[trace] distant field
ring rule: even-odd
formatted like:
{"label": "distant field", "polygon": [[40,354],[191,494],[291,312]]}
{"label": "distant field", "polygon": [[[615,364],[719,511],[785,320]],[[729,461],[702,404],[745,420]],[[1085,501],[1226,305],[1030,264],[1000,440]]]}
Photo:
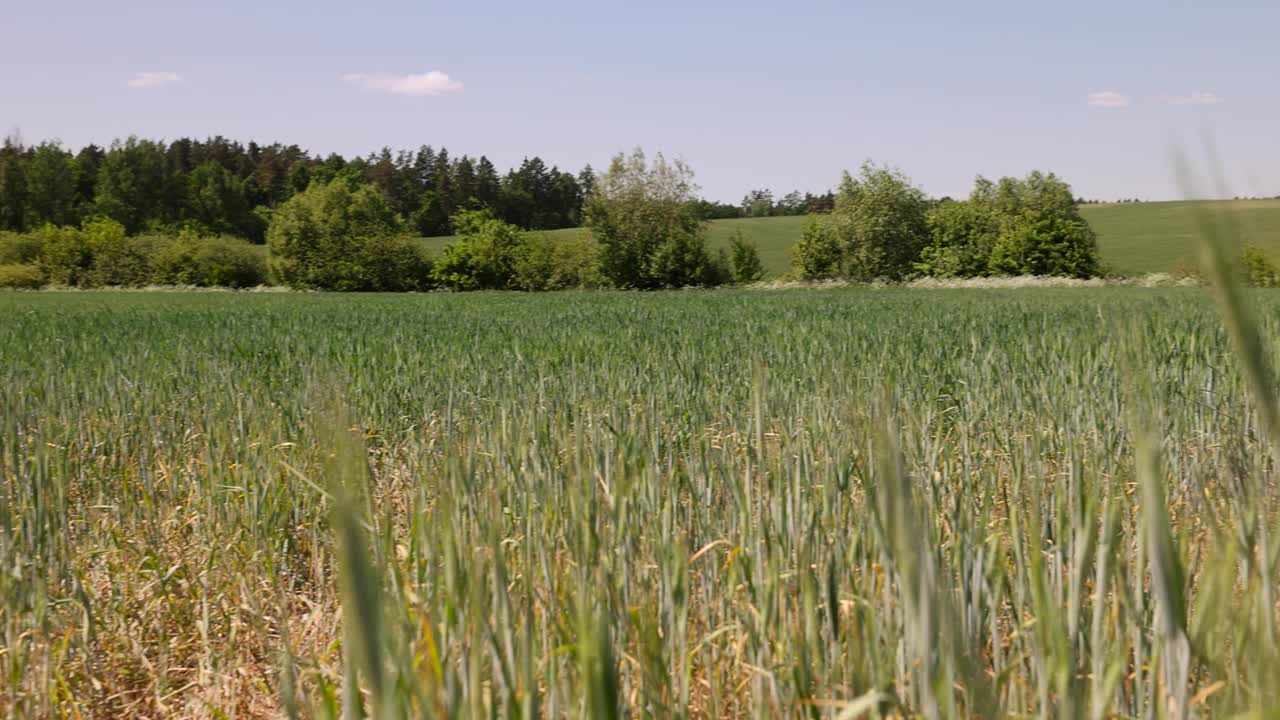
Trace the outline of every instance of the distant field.
{"label": "distant field", "polygon": [[[1117,271],[1132,274],[1163,272],[1195,263],[1196,254],[1195,211],[1205,211],[1238,224],[1236,235],[1248,243],[1260,246],[1280,256],[1280,200],[1252,201],[1197,201],[1094,205],[1083,207],[1083,214],[1099,235],[1099,245],[1104,262]],[[774,277],[784,274],[790,266],[790,249],[799,238],[807,221],[806,217],[774,217],[715,221],[711,223],[710,238],[713,248],[727,245],[729,236],[738,228],[757,244],[766,269]],[[440,252],[453,237],[436,237],[423,240],[435,252]],[[555,235],[571,235],[580,229],[551,231]]]}
{"label": "distant field", "polygon": [[1280,254],[1280,200],[1241,201],[1200,201],[1116,204],[1088,206],[1083,209],[1084,215],[1099,235],[1099,244],[1104,261],[1118,271],[1129,273],[1159,272],[1195,263],[1197,238],[1196,214],[1202,212],[1235,226],[1231,234],[1242,242],[1259,246],[1274,254]]}

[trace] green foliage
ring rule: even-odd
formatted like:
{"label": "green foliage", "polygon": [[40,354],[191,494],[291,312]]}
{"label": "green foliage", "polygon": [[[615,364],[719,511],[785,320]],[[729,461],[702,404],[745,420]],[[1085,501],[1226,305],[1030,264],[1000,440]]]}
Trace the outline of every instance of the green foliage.
{"label": "green foliage", "polygon": [[401,236],[399,222],[380,192],[372,186],[352,186],[348,181],[337,180],[323,185],[313,183],[306,191],[290,199],[273,213],[267,235],[273,270],[282,282],[294,288],[347,291],[384,291],[421,289],[426,285],[429,269],[419,247],[409,239]]}
{"label": "green foliage", "polygon": [[73,225],[78,223],[76,162],[73,157],[56,142],[47,142],[36,147],[26,170],[27,207],[26,212],[26,223],[28,227],[38,227],[46,224]]}
{"label": "green foliage", "polygon": [[792,248],[791,260],[793,269],[798,276],[808,279],[828,279],[838,277],[842,269],[843,248],[830,222],[813,217],[805,225],[800,238]]}
{"label": "green foliage", "polygon": [[528,233],[524,237],[517,252],[514,265],[513,287],[523,290],[556,290],[600,287],[604,282],[600,272],[600,248],[588,232],[579,231],[567,237],[558,237],[545,232]]}
{"label": "green foliage", "polygon": [[991,252],[999,232],[999,221],[990,208],[977,202],[942,201],[930,209],[926,218],[931,243],[922,249],[920,259],[916,264],[916,270],[925,275],[937,277],[973,277],[987,274]]}
{"label": "green foliage", "polygon": [[267,284],[267,265],[265,256],[250,243],[242,239],[230,237],[199,237],[191,233],[184,233],[174,240],[159,244],[151,260],[153,272],[152,283],[163,285],[245,288]]}
{"label": "green foliage", "polygon": [[0,264],[35,264],[39,262],[42,244],[40,235],[33,233],[0,232]]}
{"label": "green foliage", "polygon": [[1249,285],[1254,287],[1273,288],[1280,287],[1280,270],[1264,250],[1255,246],[1249,245],[1244,247],[1240,260],[1240,265],[1244,275],[1245,282]]}
{"label": "green foliage", "polygon": [[667,162],[660,153],[650,165],[641,149],[636,149],[629,155],[620,154],[613,159],[608,170],[596,178],[593,195],[586,201],[586,224],[601,247],[601,272],[611,284],[623,288],[650,289],[707,284],[716,280],[714,263],[706,248],[705,225],[696,208],[692,172],[683,161]]}
{"label": "green foliage", "polygon": [[976,180],[970,201],[989,209],[1000,221],[1002,228],[1028,217],[1038,220],[1058,220],[1077,221],[1081,219],[1076,201],[1069,185],[1052,173],[1033,171],[1023,178],[1002,177],[995,184],[980,175]]}
{"label": "green foliage", "polygon": [[17,139],[7,136],[0,148],[0,230],[5,230],[21,232],[29,226],[25,217],[28,200],[26,164],[24,160],[24,149]]}
{"label": "green foliage", "polygon": [[48,282],[52,284],[70,287],[90,284],[93,267],[93,252],[86,236],[80,229],[72,227],[60,227],[49,225],[38,230],[34,235],[40,240],[40,256],[39,265]]}
{"label": "green foliage", "polygon": [[45,283],[44,275],[38,266],[29,264],[0,263],[0,288],[17,289],[36,289],[42,287]]}
{"label": "green foliage", "polygon": [[130,233],[139,232],[152,223],[164,223],[174,219],[171,212],[172,198],[166,197],[170,187],[163,146],[157,142],[130,137],[124,142],[116,141],[106,154],[98,174],[94,204],[96,213],[119,222]]}
{"label": "green foliage", "polygon": [[235,235],[251,239],[261,238],[263,225],[251,209],[246,196],[244,182],[216,162],[208,161],[197,167],[188,177],[186,204],[188,217],[209,233]]}
{"label": "green foliage", "polygon": [[89,286],[144,286],[151,282],[151,256],[154,251],[154,239],[146,236],[127,236],[121,224],[108,218],[96,218],[87,221],[82,225],[81,233],[91,255],[91,269],[79,284]]}
{"label": "green foliage", "polygon": [[764,277],[764,270],[756,244],[748,239],[739,229],[730,238],[730,264],[731,276],[734,283],[743,284],[757,282]]}
{"label": "green foliage", "polygon": [[1025,216],[1021,221],[1006,225],[997,239],[991,253],[990,268],[993,273],[1016,275],[1059,276],[1085,278],[1095,276],[1099,270],[1095,235],[1085,221],[1049,218],[1036,220]]}
{"label": "green foliage", "polygon": [[496,219],[490,211],[464,211],[451,218],[459,238],[446,247],[443,254],[436,262],[433,269],[433,277],[439,285],[457,290],[507,289],[512,287],[518,254],[525,234],[519,227]]}
{"label": "green foliage", "polygon": [[822,277],[835,274],[859,281],[878,279],[900,280],[909,273],[928,239],[926,217],[928,203],[922,190],[912,185],[907,177],[896,170],[864,163],[856,179],[846,172],[838,190],[833,213],[814,219],[818,228],[808,230],[795,256],[797,272],[806,277]]}

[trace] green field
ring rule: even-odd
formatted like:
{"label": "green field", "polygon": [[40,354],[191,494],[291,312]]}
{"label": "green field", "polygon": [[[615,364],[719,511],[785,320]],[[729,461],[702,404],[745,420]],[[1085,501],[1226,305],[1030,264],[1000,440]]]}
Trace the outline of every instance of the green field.
{"label": "green field", "polygon": [[[1126,274],[1165,272],[1194,267],[1196,260],[1196,216],[1202,212],[1237,225],[1236,236],[1280,256],[1280,200],[1208,201],[1133,203],[1082,206],[1082,212],[1099,236],[1099,247],[1103,262],[1116,271]],[[782,276],[790,268],[790,249],[799,238],[807,221],[805,217],[775,217],[712,221],[709,237],[712,247],[726,247],[731,234],[739,229],[757,244],[763,262],[771,277]],[[438,253],[453,238],[426,238],[427,246]],[[551,231],[555,234],[577,233],[580,229]]]}
{"label": "green field", "polygon": [[[1280,707],[1275,480],[1255,412],[1207,290],[970,291],[875,289],[385,295],[210,293],[0,293],[0,717],[337,717],[357,678],[376,717],[1055,717],[1165,717],[1166,690],[1206,717],[1262,717]],[[1276,358],[1280,295],[1257,292],[1268,356]],[[1150,430],[1158,445],[1134,444]]]}

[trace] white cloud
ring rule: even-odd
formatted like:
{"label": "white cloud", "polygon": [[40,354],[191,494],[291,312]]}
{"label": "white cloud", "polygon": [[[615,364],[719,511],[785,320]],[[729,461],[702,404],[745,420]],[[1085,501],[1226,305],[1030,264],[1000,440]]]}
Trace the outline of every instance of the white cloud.
{"label": "white cloud", "polygon": [[1125,96],[1117,92],[1111,91],[1102,91],[1088,94],[1088,105],[1092,107],[1108,109],[1117,109],[1129,107],[1129,99]]}
{"label": "white cloud", "polygon": [[1212,93],[1195,92],[1188,95],[1166,97],[1162,98],[1163,102],[1170,105],[1212,105],[1219,104],[1223,102],[1222,98]]}
{"label": "white cloud", "polygon": [[343,76],[344,81],[372,91],[395,95],[418,96],[432,96],[461,91],[463,87],[462,83],[454,81],[445,73],[437,70],[419,74],[401,74],[379,73],[370,74],[352,73]]}
{"label": "white cloud", "polygon": [[128,86],[132,88],[150,88],[163,86],[182,82],[182,78],[177,73],[171,72],[137,72],[128,82]]}

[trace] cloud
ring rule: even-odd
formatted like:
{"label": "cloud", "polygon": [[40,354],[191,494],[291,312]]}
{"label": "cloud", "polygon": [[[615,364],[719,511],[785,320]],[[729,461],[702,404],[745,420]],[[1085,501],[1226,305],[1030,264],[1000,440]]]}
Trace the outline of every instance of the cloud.
{"label": "cloud", "polygon": [[159,87],[182,82],[182,78],[177,73],[171,72],[137,72],[128,82],[128,86],[132,88],[148,88]]}
{"label": "cloud", "polygon": [[350,73],[343,76],[344,81],[361,87],[368,90],[394,95],[417,96],[432,96],[461,91],[463,87],[462,83],[453,80],[445,73],[437,70],[419,74],[404,74],[376,73],[372,74]]}
{"label": "cloud", "polygon": [[1119,93],[1111,91],[1102,91],[1088,94],[1088,105],[1092,107],[1108,109],[1117,109],[1129,107],[1129,99],[1125,96]]}
{"label": "cloud", "polygon": [[1223,102],[1222,98],[1212,93],[1195,92],[1188,95],[1166,97],[1162,98],[1163,102],[1170,105],[1212,105],[1219,104]]}

